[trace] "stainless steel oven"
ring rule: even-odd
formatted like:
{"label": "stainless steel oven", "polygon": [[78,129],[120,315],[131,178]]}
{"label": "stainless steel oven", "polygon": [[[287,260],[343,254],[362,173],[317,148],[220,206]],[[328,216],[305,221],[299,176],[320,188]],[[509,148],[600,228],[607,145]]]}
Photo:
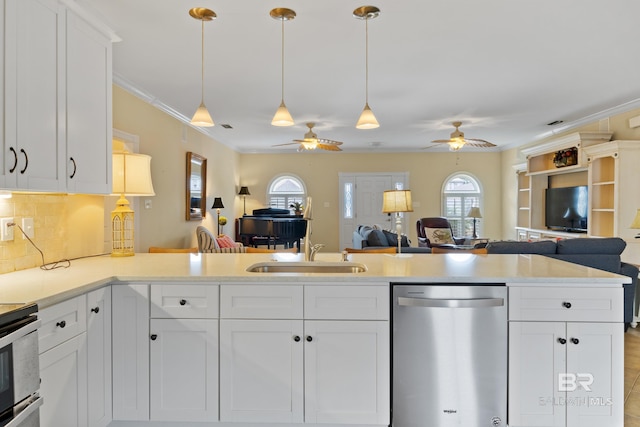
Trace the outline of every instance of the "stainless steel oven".
{"label": "stainless steel oven", "polygon": [[37,315],[37,304],[0,304],[0,427],[39,427],[39,408],[42,404],[42,398],[37,394],[40,386],[39,369],[38,334],[37,330],[40,325]]}

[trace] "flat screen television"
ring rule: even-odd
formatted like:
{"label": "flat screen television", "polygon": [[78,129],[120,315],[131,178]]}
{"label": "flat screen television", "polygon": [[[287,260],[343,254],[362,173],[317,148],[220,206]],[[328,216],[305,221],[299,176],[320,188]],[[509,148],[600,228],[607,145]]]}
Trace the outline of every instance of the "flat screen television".
{"label": "flat screen television", "polygon": [[588,192],[587,186],[576,186],[572,187],[552,188],[545,189],[545,224],[548,229],[572,232],[584,233],[587,232],[587,218],[588,206],[587,202]]}

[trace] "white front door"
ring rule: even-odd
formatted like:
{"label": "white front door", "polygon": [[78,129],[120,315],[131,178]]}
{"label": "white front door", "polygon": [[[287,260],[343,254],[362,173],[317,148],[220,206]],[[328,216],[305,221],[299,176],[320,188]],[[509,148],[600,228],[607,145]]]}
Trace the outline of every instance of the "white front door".
{"label": "white front door", "polygon": [[[382,193],[387,190],[408,188],[408,172],[400,173],[341,173],[339,181],[340,205],[340,249],[353,246],[353,233],[359,225],[372,225],[377,224],[386,229],[393,229],[395,222],[394,215],[382,214]],[[404,217],[403,232],[407,232],[405,226],[407,222]]]}

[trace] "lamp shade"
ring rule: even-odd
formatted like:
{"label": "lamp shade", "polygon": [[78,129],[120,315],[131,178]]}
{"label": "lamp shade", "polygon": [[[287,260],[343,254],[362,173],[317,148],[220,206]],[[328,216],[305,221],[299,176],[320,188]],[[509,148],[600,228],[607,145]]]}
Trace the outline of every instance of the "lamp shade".
{"label": "lamp shade", "polygon": [[638,209],[636,213],[635,217],[632,222],[629,228],[634,229],[640,229],[640,209]]}
{"label": "lamp shade", "polygon": [[356,125],[356,128],[361,129],[371,129],[378,128],[379,124],[375,116],[367,103],[366,103],[364,108],[362,112]]}
{"label": "lamp shade", "polygon": [[211,208],[214,209],[219,209],[224,208],[224,206],[221,197],[215,197],[214,200],[213,204]]}
{"label": "lamp shade", "polygon": [[408,212],[413,212],[412,205],[411,194],[411,190],[390,190],[383,192],[383,203],[382,212],[385,213]]}
{"label": "lamp shade", "polygon": [[240,190],[239,191],[238,195],[250,195],[250,194],[249,190],[247,186],[241,186]]}
{"label": "lamp shade", "polygon": [[472,218],[482,218],[482,216],[479,207],[472,207],[469,211],[467,215],[467,217]]}
{"label": "lamp shade", "polygon": [[113,179],[112,192],[115,195],[144,196],[155,195],[152,182],[150,167],[151,157],[147,155],[134,153],[122,152],[112,154],[112,181]]}

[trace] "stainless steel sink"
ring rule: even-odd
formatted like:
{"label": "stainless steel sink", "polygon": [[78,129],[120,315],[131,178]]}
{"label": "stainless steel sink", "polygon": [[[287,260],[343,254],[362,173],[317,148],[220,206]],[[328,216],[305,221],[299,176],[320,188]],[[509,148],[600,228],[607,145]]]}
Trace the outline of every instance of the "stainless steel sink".
{"label": "stainless steel sink", "polygon": [[262,262],[251,265],[246,270],[247,272],[258,273],[360,273],[368,271],[366,265],[360,263],[348,262],[328,262],[317,261],[313,262]]}

